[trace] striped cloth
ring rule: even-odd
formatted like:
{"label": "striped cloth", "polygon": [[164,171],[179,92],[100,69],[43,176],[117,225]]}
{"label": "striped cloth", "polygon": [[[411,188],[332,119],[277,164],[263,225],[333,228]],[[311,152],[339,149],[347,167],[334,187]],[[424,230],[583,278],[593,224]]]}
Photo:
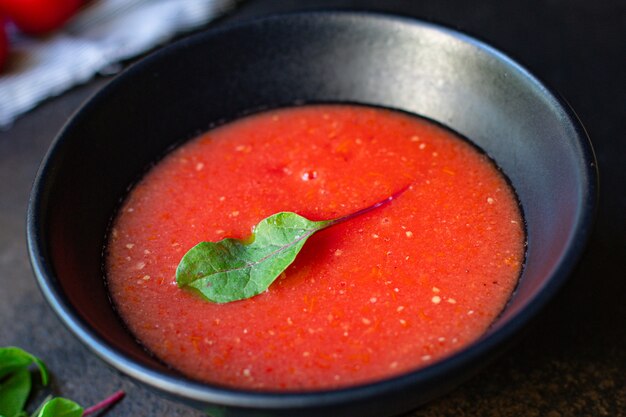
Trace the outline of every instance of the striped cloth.
{"label": "striped cloth", "polygon": [[100,0],[88,3],[62,30],[44,38],[34,38],[21,35],[12,27],[8,27],[11,46],[10,64],[5,72],[0,75],[0,128],[7,129],[19,115],[31,109],[44,99],[60,94],[75,85],[86,82],[97,73],[106,74],[116,73],[120,68],[119,62],[145,52],[170,39],[176,34],[198,28],[235,5],[235,0]]}

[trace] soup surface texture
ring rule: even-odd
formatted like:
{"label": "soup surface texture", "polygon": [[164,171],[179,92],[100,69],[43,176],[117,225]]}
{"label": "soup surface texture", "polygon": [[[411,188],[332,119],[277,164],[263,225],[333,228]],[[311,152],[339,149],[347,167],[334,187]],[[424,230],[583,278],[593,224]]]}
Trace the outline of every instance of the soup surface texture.
{"label": "soup surface texture", "polygon": [[[524,256],[524,224],[514,193],[492,162],[468,143],[429,121],[394,111],[359,106],[325,105],[296,107],[263,112],[217,128],[176,149],[155,166],[129,194],[113,223],[107,249],[106,265],[109,290],[118,311],[141,343],[166,363],[195,379],[228,386],[267,390],[305,390],[340,387],[373,381],[431,364],[479,338],[503,309],[517,282]],[[313,235],[293,263],[266,292],[246,300],[216,305],[176,286],[175,270],[183,254],[200,241],[216,241],[225,237],[246,238],[259,220],[281,211],[293,211],[314,221],[340,217],[382,200],[410,184],[410,188],[389,204]]]}

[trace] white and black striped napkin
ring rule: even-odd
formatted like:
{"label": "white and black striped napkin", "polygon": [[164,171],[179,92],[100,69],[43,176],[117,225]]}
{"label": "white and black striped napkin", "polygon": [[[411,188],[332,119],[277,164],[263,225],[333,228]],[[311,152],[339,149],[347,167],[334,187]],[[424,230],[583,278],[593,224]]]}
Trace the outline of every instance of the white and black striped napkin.
{"label": "white and black striped napkin", "polygon": [[44,99],[57,95],[75,85],[85,82],[98,73],[113,73],[120,69],[116,63],[147,51],[171,39],[174,35],[200,27],[234,6],[236,0],[100,0],[87,4],[63,29],[44,38],[24,37],[13,28],[9,28],[11,60],[8,70],[0,74],[0,128],[8,128],[19,115],[31,109]]}

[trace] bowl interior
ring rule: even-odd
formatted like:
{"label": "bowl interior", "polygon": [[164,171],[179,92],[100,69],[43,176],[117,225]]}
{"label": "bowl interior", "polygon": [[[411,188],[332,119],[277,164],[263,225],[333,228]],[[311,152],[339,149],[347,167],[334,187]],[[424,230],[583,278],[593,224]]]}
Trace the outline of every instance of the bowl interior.
{"label": "bowl interior", "polygon": [[[192,398],[219,401],[209,390],[179,377],[144,352],[130,336],[112,310],[103,281],[102,250],[109,221],[129,186],[171,147],[208,129],[211,125],[262,109],[311,102],[344,102],[370,104],[403,110],[433,119],[457,131],[486,151],[508,176],[521,201],[527,225],[528,240],[527,261],[519,286],[507,309],[480,342],[445,364],[434,364],[438,376],[463,366],[500,344],[533,315],[563,281],[581,251],[589,231],[594,198],[595,173],[593,155],[584,132],[566,106],[524,70],[502,54],[473,39],[436,26],[395,17],[348,13],[318,13],[271,18],[224,30],[197,35],[149,57],[117,78],[85,105],[65,127],[48,154],[37,179],[29,213],[28,237],[33,264],[44,294],[69,327],[96,352],[122,370],[166,391],[171,391],[170,381],[184,381]],[[427,382],[428,372],[412,377],[411,383]],[[418,402],[428,399],[428,389],[415,397]]]}

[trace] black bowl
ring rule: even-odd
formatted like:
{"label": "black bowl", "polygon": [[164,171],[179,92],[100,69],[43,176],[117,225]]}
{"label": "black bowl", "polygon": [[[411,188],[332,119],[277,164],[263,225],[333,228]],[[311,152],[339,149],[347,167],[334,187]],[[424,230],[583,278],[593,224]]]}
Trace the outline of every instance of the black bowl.
{"label": "black bowl", "polygon": [[[370,14],[333,12],[278,16],[197,35],[164,49],[134,65],[88,101],[66,125],[47,154],[35,182],[28,213],[28,242],[32,264],[43,294],[65,324],[86,345],[109,364],[145,384],[217,415],[384,416],[406,411],[445,392],[469,376],[497,352],[544,306],[566,279],[581,254],[590,233],[596,201],[597,175],[593,151],[582,127],[566,104],[534,77],[508,57],[477,40],[442,27],[410,19]],[[112,309],[103,280],[102,253],[107,226],[121,198],[146,169],[175,144],[201,133],[213,124],[265,108],[303,103],[336,102],[362,103],[403,110],[433,119],[468,137],[491,156],[508,176],[520,199],[527,225],[527,260],[519,285],[507,308],[481,340],[450,357],[421,370],[379,382],[345,389],[295,393],[268,393],[231,389],[198,383],[166,367],[139,346]]]}

